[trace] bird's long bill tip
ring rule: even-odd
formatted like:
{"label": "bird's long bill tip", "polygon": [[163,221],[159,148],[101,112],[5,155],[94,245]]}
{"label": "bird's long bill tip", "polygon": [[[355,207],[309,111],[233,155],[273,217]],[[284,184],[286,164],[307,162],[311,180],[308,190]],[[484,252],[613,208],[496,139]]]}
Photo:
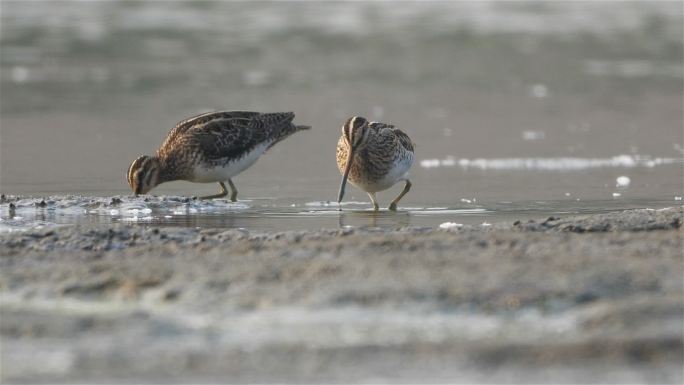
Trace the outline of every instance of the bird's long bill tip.
{"label": "bird's long bill tip", "polygon": [[346,184],[351,167],[351,163],[352,155],[351,153],[346,164],[345,171],[344,171],[338,195],[338,205],[342,201],[345,191]]}
{"label": "bird's long bill tip", "polygon": [[345,191],[346,184],[347,178],[345,177],[343,177],[339,190],[338,194],[338,198],[337,203],[340,204],[343,198]]}

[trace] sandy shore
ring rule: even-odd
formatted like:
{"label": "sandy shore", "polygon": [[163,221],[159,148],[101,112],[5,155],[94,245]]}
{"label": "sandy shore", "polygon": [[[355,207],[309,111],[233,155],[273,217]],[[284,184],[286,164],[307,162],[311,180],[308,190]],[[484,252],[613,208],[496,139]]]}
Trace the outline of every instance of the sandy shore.
{"label": "sandy shore", "polygon": [[303,232],[261,233],[237,230],[117,226],[109,228],[64,227],[0,234],[1,350],[2,382],[338,382],[617,382],[682,383],[684,315],[682,207],[659,210],[634,210],[582,217],[546,218],[540,220],[446,229],[406,228],[392,230],[338,229]]}

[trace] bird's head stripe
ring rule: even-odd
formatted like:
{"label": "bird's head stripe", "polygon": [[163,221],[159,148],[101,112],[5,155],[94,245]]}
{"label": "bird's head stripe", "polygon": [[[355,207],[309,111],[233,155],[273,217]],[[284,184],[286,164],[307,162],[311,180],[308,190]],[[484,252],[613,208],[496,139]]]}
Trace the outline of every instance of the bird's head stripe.
{"label": "bird's head stripe", "polygon": [[351,138],[352,138],[353,124],[355,117],[351,117],[353,118],[348,119],[343,128],[343,132],[344,136],[349,144],[351,144],[352,143]]}

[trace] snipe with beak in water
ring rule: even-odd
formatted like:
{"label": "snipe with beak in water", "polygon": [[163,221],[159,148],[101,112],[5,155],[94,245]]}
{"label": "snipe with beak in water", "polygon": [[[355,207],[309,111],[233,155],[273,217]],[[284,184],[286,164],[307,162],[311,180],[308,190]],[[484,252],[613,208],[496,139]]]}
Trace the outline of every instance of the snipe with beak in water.
{"label": "snipe with beak in water", "polygon": [[224,181],[229,183],[231,190],[231,201],[237,201],[237,190],[231,178],[248,168],[266,151],[281,140],[296,132],[311,127],[292,124],[295,114],[291,112],[265,113],[242,111],[222,111],[202,114],[179,122],[169,133],[165,140],[154,156],[143,155],[134,160],[127,172],[128,183],[135,194],[145,194],[161,183],[178,180],[202,183],[217,182],[221,188],[220,194],[201,197],[203,199],[220,198],[228,194]]}
{"label": "snipe with beak in water", "polygon": [[398,201],[411,189],[411,183],[408,177],[408,171],[413,164],[414,156],[414,145],[409,136],[392,125],[378,122],[369,122],[364,118],[356,116],[348,119],[342,127],[342,134],[337,145],[337,162],[338,168],[343,175],[338,196],[338,204],[342,201],[347,181],[368,193],[375,210],[379,209],[375,193],[389,188],[401,180],[405,181],[404,190],[390,203],[389,210],[396,210]]}

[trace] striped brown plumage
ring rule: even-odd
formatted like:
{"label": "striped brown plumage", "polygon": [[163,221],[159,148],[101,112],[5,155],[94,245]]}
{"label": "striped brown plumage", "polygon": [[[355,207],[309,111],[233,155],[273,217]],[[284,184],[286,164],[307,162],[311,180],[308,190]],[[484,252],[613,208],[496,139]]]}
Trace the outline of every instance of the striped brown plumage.
{"label": "striped brown plumage", "polygon": [[[338,168],[343,175],[338,202],[343,198],[345,183],[344,175],[348,168],[348,181],[368,193],[375,209],[378,209],[375,193],[389,188],[403,179],[406,183],[404,190],[390,205],[390,209],[395,210],[398,202],[408,191],[411,186],[407,173],[413,162],[414,156],[414,144],[407,134],[390,124],[378,122],[369,122],[361,117],[353,117],[348,119],[342,129],[342,133],[337,145],[336,157]],[[353,157],[349,157],[353,147]]]}
{"label": "striped brown plumage", "polygon": [[132,163],[127,174],[128,183],[136,194],[144,194],[160,183],[176,180],[185,180],[193,182],[217,182],[221,187],[221,193],[203,198],[215,198],[227,195],[227,191],[223,182],[229,182],[233,191],[231,199],[236,200],[237,191],[231,179],[256,161],[261,154],[291,134],[310,127],[292,124],[295,114],[291,112],[265,113],[245,111],[220,111],[202,114],[181,121],[171,130],[154,156],[141,156]]}

